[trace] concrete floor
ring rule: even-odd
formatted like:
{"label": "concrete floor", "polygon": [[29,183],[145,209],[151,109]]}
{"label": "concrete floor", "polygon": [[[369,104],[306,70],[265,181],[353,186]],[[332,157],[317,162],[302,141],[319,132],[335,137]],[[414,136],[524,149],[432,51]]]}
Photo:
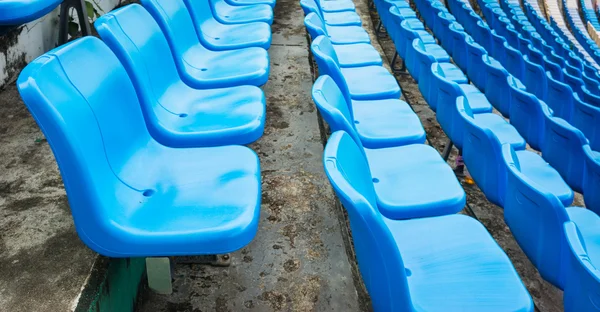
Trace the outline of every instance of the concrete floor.
{"label": "concrete floor", "polygon": [[310,94],[313,80],[302,11],[297,0],[278,0],[275,10],[275,21],[272,28],[274,34],[272,46],[269,51],[271,62],[270,80],[264,88],[267,99],[267,121],[264,137],[250,146],[260,155],[263,192],[259,233],[249,246],[233,254],[232,265],[226,268],[180,264],[175,267],[175,293],[169,296],[156,295],[148,290],[142,296],[138,311],[156,312],[163,311],[361,311],[366,309],[366,300],[359,294],[345,247],[341,211],[336,202],[322,167],[323,146],[317,113]]}
{"label": "concrete floor", "polygon": [[0,311],[22,312],[39,311],[69,311],[76,300],[94,262],[96,255],[82,244],[75,231],[64,188],[55,160],[47,142],[23,103],[13,83],[0,93],[0,304]]}

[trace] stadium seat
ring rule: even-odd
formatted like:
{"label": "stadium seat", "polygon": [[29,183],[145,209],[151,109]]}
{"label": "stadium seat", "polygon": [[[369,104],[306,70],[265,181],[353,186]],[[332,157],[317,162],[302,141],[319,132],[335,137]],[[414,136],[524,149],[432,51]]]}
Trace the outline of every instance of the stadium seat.
{"label": "stadium seat", "polygon": [[150,134],[163,145],[175,147],[189,147],[214,146],[235,144],[240,145],[251,143],[262,136],[265,124],[266,104],[264,93],[257,86],[243,86],[214,89],[193,89],[182,81],[165,37],[159,32],[149,37],[144,33],[138,31],[139,25],[135,19],[128,18],[130,10],[126,7],[111,12],[99,18],[94,25],[101,37],[117,56],[126,69],[137,93]]}
{"label": "stadium seat", "polygon": [[157,37],[166,36],[168,42],[177,65],[181,77],[186,83],[195,88],[216,88],[243,85],[251,85],[260,86],[266,83],[269,73],[269,58],[266,50],[257,47],[223,51],[212,51],[203,46],[199,39],[188,11],[185,7],[177,6],[178,1],[142,0],[144,7],[134,4],[121,8],[119,14],[120,18],[127,19],[136,24],[145,26],[131,29],[132,33],[125,33],[126,36]]}
{"label": "stadium seat", "polygon": [[[326,174],[348,215],[359,268],[375,310],[382,311],[409,311],[414,310],[431,311],[464,310],[475,311],[488,310],[529,312],[534,309],[532,300],[507,256],[480,223],[468,216],[456,215],[400,221],[391,220],[380,213],[376,203],[376,190],[371,182],[376,176],[369,173],[369,167],[362,152],[350,136],[341,130],[331,136],[325,149],[323,160]],[[402,184],[396,184],[397,189],[402,189]]]}
{"label": "stadium seat", "polygon": [[256,234],[260,215],[261,191],[259,160],[254,151],[242,146],[232,146],[201,148],[171,148],[158,143],[148,131],[135,90],[123,66],[107,46],[97,38],[89,36],[71,42],[41,56],[28,65],[20,74],[18,85],[21,96],[45,135],[57,161],[65,186],[76,229],[81,239],[88,247],[104,256],[124,258],[134,257],[211,255],[232,252],[249,244]]}

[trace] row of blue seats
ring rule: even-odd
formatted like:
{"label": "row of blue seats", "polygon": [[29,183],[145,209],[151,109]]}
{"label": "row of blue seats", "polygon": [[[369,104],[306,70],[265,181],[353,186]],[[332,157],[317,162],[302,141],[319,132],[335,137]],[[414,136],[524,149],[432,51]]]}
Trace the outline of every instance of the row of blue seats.
{"label": "row of blue seats", "polygon": [[[327,10],[311,0],[300,0],[306,13],[305,24],[312,38],[311,50],[317,63],[320,76],[313,86],[313,100],[334,133],[328,140],[323,159],[327,175],[348,214],[359,267],[376,311],[477,311],[488,310],[511,311],[533,311],[533,303],[510,261],[483,226],[473,218],[455,214],[465,206],[465,194],[450,168],[435,149],[423,143],[425,139],[421,123],[405,102],[398,100],[399,94],[389,95],[385,87],[393,77],[389,72],[360,51],[370,49],[368,35],[362,38],[356,35],[365,31],[352,21],[360,20],[357,16],[344,23],[344,17],[355,16],[350,9]],[[344,55],[344,63],[338,54],[340,50],[354,50],[358,53]],[[417,140],[411,140],[417,130],[423,135]],[[361,73],[359,84],[355,76]]]}
{"label": "row of blue seats", "polygon": [[[273,11],[261,5],[267,5],[273,8],[275,4],[275,0],[208,0],[202,4],[206,3],[204,10],[208,10],[206,13],[212,12],[220,22],[228,24],[244,23],[259,20],[272,23],[273,15]],[[19,25],[35,20],[47,14],[61,4],[64,0],[5,0],[0,2],[0,25],[6,26]]]}
{"label": "row of blue seats", "polygon": [[[254,151],[241,145],[253,142],[263,136],[266,106],[264,93],[259,87],[267,81],[269,70],[268,44],[271,36],[269,23],[250,20],[263,18],[250,12],[234,24],[220,24],[225,31],[215,38],[201,31],[210,11],[205,11],[207,0],[142,0],[142,5],[132,4],[103,15],[96,21],[95,26],[101,38],[84,37],[46,53],[29,64],[19,76],[18,87],[23,100],[44,133],[56,158],[65,186],[77,232],[86,246],[103,255],[113,257],[132,257],[219,254],[234,251],[248,244],[256,235],[260,213],[261,191],[259,159]],[[242,9],[252,12],[261,11],[263,5],[247,5]],[[215,50],[206,40],[220,40],[222,50]],[[255,36],[266,36],[265,41],[241,43]],[[238,47],[225,50],[233,41]]]}
{"label": "row of blue seats", "polygon": [[[597,180],[599,164],[597,160],[600,147],[598,140],[600,128],[596,118],[600,115],[600,101],[582,85],[581,80],[569,74],[568,67],[558,72],[556,66],[548,62],[546,55],[541,56],[542,65],[534,63],[541,57],[534,57],[534,51],[530,43],[525,50],[530,52],[529,56],[510,58],[503,63],[508,71],[516,76],[522,76],[523,82],[528,90],[520,93],[527,96],[520,101],[528,104],[530,115],[520,121],[512,121],[514,116],[510,116],[513,124],[522,126],[518,128],[530,144],[534,148],[542,151],[545,159],[549,161],[561,174],[573,189],[584,193],[587,207],[597,212],[600,212],[600,202],[595,190],[598,184]],[[518,51],[509,51],[507,44],[504,44],[506,51],[499,50],[493,55],[500,57],[508,53],[520,55]],[[555,79],[557,75],[573,85],[580,86],[574,94],[569,86]],[[565,138],[558,142],[569,148],[560,147],[547,141],[556,140],[556,134]],[[552,116],[561,118],[550,118],[546,112],[546,107],[550,108]],[[501,23],[497,22],[496,31],[502,30]],[[491,14],[493,18],[500,14]]]}
{"label": "row of blue seats", "polygon": [[597,63],[600,58],[600,50],[596,42],[592,40],[587,31],[586,25],[582,20],[579,14],[577,0],[562,0],[562,5],[563,9],[569,29],[576,39],[586,50],[594,58]]}
{"label": "row of blue seats", "polygon": [[[453,66],[441,67],[433,54],[429,54],[429,64],[425,61],[406,59],[407,63],[420,62],[419,66],[430,65],[430,72],[418,71],[419,86],[429,77],[429,87],[432,94],[438,94],[434,105],[440,125],[463,152],[466,164],[475,181],[488,197],[504,192],[504,199],[496,196],[496,203],[504,207],[506,221],[524,251],[540,271],[542,276],[565,290],[565,306],[567,311],[587,311],[592,307],[594,292],[598,288],[597,273],[589,261],[593,259],[598,248],[595,239],[600,233],[597,229],[600,224],[600,218],[593,212],[584,208],[566,207],[572,202],[573,194],[557,172],[536,154],[525,150],[525,141],[513,127],[500,117],[482,108],[488,105],[484,97],[469,98],[470,94],[465,92],[460,83],[443,73]],[[486,51],[463,32],[462,39],[469,48],[458,48],[460,39],[454,40],[457,26],[455,22],[445,23],[439,21],[450,16],[436,1],[424,0],[415,2],[425,21],[438,37],[440,42],[455,59],[467,53],[468,74],[472,65],[479,64],[469,59],[487,58],[472,52],[477,49]],[[487,89],[496,88],[505,93],[514,93],[522,88],[510,90],[494,83],[485,85]],[[413,41],[413,49],[422,51],[416,55],[425,53],[422,41],[419,37]],[[514,114],[528,114],[512,108],[520,104],[518,97],[511,103],[511,122]],[[482,112],[477,113],[470,107],[474,99]],[[401,9],[392,7],[388,11],[400,21],[400,16],[393,14]],[[454,0],[450,7],[465,6],[461,1]],[[460,119],[450,119],[445,116],[458,113]],[[437,12],[438,19],[430,19]],[[459,70],[452,70],[455,78]],[[389,27],[387,32],[394,33]]]}
{"label": "row of blue seats", "polygon": [[579,2],[580,8],[582,15],[583,21],[586,23],[590,23],[594,29],[599,30],[600,30],[600,21],[598,20],[598,16],[595,13],[595,11],[591,0],[580,0]]}

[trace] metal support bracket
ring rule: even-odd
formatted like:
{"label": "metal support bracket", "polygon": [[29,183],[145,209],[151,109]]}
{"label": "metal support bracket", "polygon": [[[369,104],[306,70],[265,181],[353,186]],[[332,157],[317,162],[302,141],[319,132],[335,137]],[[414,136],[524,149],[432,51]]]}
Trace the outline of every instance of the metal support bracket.
{"label": "metal support bracket", "polygon": [[64,0],[60,8],[59,36],[58,44],[61,45],[67,43],[69,35],[68,33],[69,17],[69,10],[72,8],[76,10],[78,19],[78,23],[81,31],[82,36],[87,36],[91,35],[91,28],[89,23],[88,18],[85,2],[84,0]]}

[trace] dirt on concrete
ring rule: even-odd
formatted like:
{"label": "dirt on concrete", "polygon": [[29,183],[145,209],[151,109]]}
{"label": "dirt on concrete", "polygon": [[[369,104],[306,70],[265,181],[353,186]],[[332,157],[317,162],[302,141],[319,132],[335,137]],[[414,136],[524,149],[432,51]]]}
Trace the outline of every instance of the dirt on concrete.
{"label": "dirt on concrete", "polygon": [[42,133],[21,100],[13,82],[0,92],[0,303],[0,311],[24,312],[35,311],[69,311],[78,295],[91,268],[96,255],[82,244],[75,231],[64,188],[54,157]]}

